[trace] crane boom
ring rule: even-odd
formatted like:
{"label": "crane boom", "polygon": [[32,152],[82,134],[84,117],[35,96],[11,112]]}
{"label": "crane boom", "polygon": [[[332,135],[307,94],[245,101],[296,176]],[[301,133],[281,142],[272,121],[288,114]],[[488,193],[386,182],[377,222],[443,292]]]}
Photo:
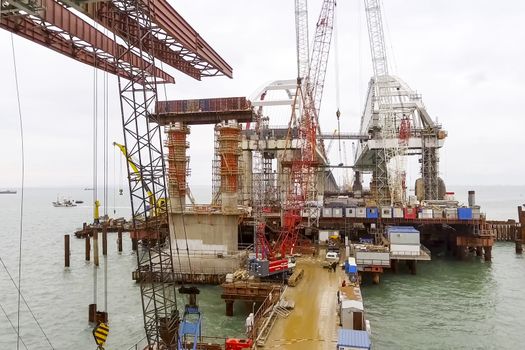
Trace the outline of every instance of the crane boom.
{"label": "crane boom", "polygon": [[372,59],[374,74],[376,78],[380,76],[388,75],[388,66],[387,57],[381,13],[380,0],[365,0],[365,9],[366,13],[371,55]]}
{"label": "crane boom", "polygon": [[307,0],[295,0],[295,14],[296,36],[297,63],[298,75],[297,75],[300,80],[308,76],[310,60],[309,42],[308,19],[308,11]]}
{"label": "crane boom", "polygon": [[[366,13],[371,55],[374,75],[374,92],[375,98],[372,102],[373,112],[377,111],[381,137],[384,144],[383,150],[377,152],[374,176],[375,184],[375,196],[379,205],[389,205],[403,201],[402,170],[402,157],[405,152],[399,147],[397,126],[398,122],[398,117],[393,107],[395,92],[390,83],[387,57],[381,11],[380,0],[364,0]],[[386,142],[386,140],[397,140],[394,142]]]}
{"label": "crane boom", "polygon": [[[301,211],[308,200],[315,200],[316,195],[315,188],[315,179],[317,163],[317,136],[320,132],[318,115],[328,60],[333,27],[336,0],[324,0],[317,24],[308,75],[298,87],[293,106],[300,106],[298,147],[301,151],[293,157],[290,166],[290,181],[288,185],[287,196],[283,206],[284,208],[282,228],[277,244],[281,257],[292,254],[299,235],[299,225],[301,221]],[[302,45],[298,40],[297,45]],[[297,81],[301,83],[301,79]]]}

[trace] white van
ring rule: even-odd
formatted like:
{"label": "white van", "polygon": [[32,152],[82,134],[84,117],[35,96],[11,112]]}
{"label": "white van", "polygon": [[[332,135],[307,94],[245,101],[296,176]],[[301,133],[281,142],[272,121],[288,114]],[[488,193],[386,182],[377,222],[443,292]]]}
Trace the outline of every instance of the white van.
{"label": "white van", "polygon": [[339,254],[336,252],[327,252],[325,258],[326,261],[333,262],[338,262],[339,260]]}

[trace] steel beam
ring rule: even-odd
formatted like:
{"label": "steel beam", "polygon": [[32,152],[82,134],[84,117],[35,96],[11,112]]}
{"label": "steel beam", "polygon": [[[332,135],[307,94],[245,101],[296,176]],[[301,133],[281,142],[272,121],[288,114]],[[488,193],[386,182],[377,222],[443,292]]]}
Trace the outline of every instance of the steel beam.
{"label": "steel beam", "polygon": [[[144,32],[142,37],[143,49],[165,63],[194,78],[200,80],[202,76],[213,76],[222,74],[232,77],[232,69],[166,1],[151,1],[149,16],[152,23],[152,30]],[[127,15],[120,2],[100,2],[76,6],[95,21],[114,32],[128,43],[139,40],[137,34],[141,30],[138,23],[128,21]],[[69,1],[67,3],[79,3]],[[128,31],[129,26],[132,30]]]}
{"label": "steel beam", "polygon": [[203,76],[213,76],[221,73],[231,78],[232,76],[232,69],[220,55],[203,39],[200,36],[168,2],[167,0],[152,0],[152,12],[150,16],[153,22],[166,31],[168,35],[178,41],[183,47],[183,49],[191,51],[185,55],[194,59],[198,67],[201,67]]}
{"label": "steel beam", "polygon": [[162,82],[174,83],[174,78],[165,72],[131,52],[127,52],[123,46],[117,44],[111,39],[82,19],[53,0],[42,0],[41,3],[44,9],[39,15],[39,17],[29,16],[1,17],[0,26],[10,31],[82,62],[121,76],[130,76],[124,72],[146,71],[151,79],[154,75]]}

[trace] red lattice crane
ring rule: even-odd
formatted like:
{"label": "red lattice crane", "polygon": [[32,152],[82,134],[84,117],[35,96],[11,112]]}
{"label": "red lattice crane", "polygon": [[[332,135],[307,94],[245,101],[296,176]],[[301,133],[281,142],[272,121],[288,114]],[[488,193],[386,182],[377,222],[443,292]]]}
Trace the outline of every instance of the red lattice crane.
{"label": "red lattice crane", "polygon": [[[263,222],[258,222],[256,228],[256,262],[251,268],[252,272],[260,277],[288,271],[292,265],[288,263],[287,255],[292,255],[299,236],[301,218],[301,211],[308,200],[315,200],[315,176],[318,165],[318,148],[317,137],[320,132],[319,123],[319,113],[323,90],[334,23],[336,0],[324,0],[315,31],[312,52],[307,67],[307,74],[305,75],[304,53],[308,50],[308,43],[307,32],[307,17],[306,0],[296,0],[296,19],[298,63],[298,82],[290,127],[297,121],[298,134],[296,151],[288,150],[293,153],[291,161],[287,163],[283,161],[283,166],[289,167],[290,171],[286,198],[283,203],[283,220],[279,236],[275,244],[270,244],[265,237],[265,226]],[[295,113],[296,109],[301,114],[297,117]],[[320,151],[324,156],[324,147]]]}
{"label": "red lattice crane", "polygon": [[[324,0],[316,27],[308,75],[302,79],[299,76],[295,104],[301,106],[298,129],[298,151],[293,155],[290,167],[290,180],[284,207],[283,220],[281,233],[278,241],[278,245],[281,256],[292,255],[299,236],[299,229],[302,218],[301,211],[305,206],[305,202],[315,200],[316,194],[315,188],[316,182],[315,176],[318,165],[318,148],[317,137],[320,132],[319,114],[333,30],[336,0]],[[324,155],[324,147],[320,152]]]}

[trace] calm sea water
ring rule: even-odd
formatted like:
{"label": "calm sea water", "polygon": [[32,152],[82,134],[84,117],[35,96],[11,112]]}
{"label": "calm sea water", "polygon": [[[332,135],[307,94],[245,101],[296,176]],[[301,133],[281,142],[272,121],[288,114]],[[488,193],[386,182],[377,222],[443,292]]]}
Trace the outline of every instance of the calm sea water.
{"label": "calm sea water", "polygon": [[[525,259],[515,256],[512,244],[497,244],[493,251],[493,263],[486,263],[474,258],[463,263],[440,257],[426,264],[420,263],[417,277],[403,272],[396,275],[386,274],[379,286],[363,286],[365,305],[372,324],[375,349],[506,349],[523,348],[520,340],[525,324],[525,319],[522,315],[525,308]],[[23,240],[22,292],[56,349],[95,349],[87,316],[87,305],[93,302],[93,264],[84,262],[84,241],[71,237],[71,268],[63,268],[63,235],[71,233],[85,221],[91,221],[91,192],[78,189],[26,189]],[[124,239],[124,252],[117,254],[116,235],[108,234],[108,306],[111,330],[106,349],[127,349],[143,337],[139,288],[130,278],[136,262],[129,239]],[[225,307],[217,287],[204,287],[199,299],[204,316],[204,334],[212,336],[242,336],[244,319],[250,309],[243,303],[236,303],[235,318],[224,317]],[[477,190],[477,202],[491,219],[517,218],[516,206],[525,202],[525,187],[489,187],[467,188],[451,187],[459,199],[466,202],[468,189]],[[17,279],[17,270],[20,191],[17,195],[0,195],[0,256],[6,264],[13,277]],[[23,306],[21,316],[21,335],[29,349],[50,349],[28,311]],[[16,325],[17,315],[17,293],[4,269],[0,266],[0,304],[6,311],[10,320]],[[0,318],[0,349],[16,349],[16,336],[2,312]],[[128,195],[114,197],[111,189],[108,212],[116,217],[129,215]],[[84,200],[85,204],[72,208],[54,208],[51,204],[58,194]],[[104,305],[102,262],[98,272],[98,299],[99,309]],[[194,196],[203,200],[210,197],[207,188],[193,188]]]}
{"label": "calm sea water", "polygon": [[[80,189],[26,189],[25,196],[22,273],[22,292],[56,349],[96,349],[87,318],[88,304],[93,302],[94,265],[84,261],[84,240],[71,237],[71,268],[64,268],[63,234],[71,234],[86,221],[92,221],[91,192]],[[111,329],[106,349],[127,349],[144,337],[142,313],[139,288],[131,279],[131,273],[136,267],[136,255],[132,252],[130,239],[125,236],[122,255],[117,252],[116,233],[108,235],[108,309]],[[204,313],[203,335],[224,337],[229,336],[242,336],[244,331],[244,319],[251,310],[243,303],[235,303],[235,318],[224,317],[225,305],[220,298],[219,287],[203,287],[198,301]],[[18,280],[18,243],[20,191],[15,195],[0,195],[0,221],[2,225],[0,232],[0,256],[7,266],[12,276]],[[26,308],[22,306],[21,323],[21,337],[30,349],[51,349]],[[0,304],[6,311],[12,323],[16,326],[17,314],[17,292],[4,269],[0,265]],[[0,312],[0,349],[16,349],[16,336],[4,314]],[[114,196],[111,189],[108,212],[116,217],[129,216],[128,195]],[[72,208],[54,208],[51,203],[56,199],[57,194],[79,200],[85,203]],[[102,257],[98,274],[98,304],[100,309],[104,307],[103,269]]]}

